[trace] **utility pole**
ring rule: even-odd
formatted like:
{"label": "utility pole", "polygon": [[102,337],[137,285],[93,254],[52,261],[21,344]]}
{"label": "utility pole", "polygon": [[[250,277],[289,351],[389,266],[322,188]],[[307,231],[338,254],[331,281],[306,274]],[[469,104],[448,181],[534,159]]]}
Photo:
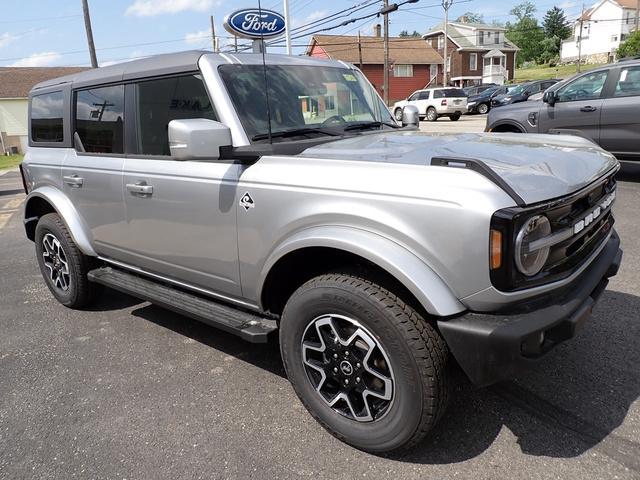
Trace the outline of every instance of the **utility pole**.
{"label": "utility pole", "polygon": [[444,62],[443,67],[443,87],[446,87],[448,84],[448,11],[452,4],[453,4],[453,0],[442,0],[442,6],[444,10],[444,28],[443,57]]}
{"label": "utility pole", "polygon": [[238,43],[237,38],[238,37],[234,36],[234,51],[237,52],[238,52]]}
{"label": "utility pole", "polygon": [[582,9],[580,19],[579,27],[578,44],[578,57],[577,61],[576,72],[579,73],[581,72],[581,61],[582,39],[583,32],[584,12],[584,4],[583,2]]}
{"label": "utility pole", "polygon": [[289,0],[284,0],[284,9],[285,25],[285,29],[286,49],[287,55],[292,55],[291,37],[290,24],[289,19]]}
{"label": "utility pole", "polygon": [[635,32],[637,32],[639,31],[639,27],[640,9],[640,0],[637,0],[636,4],[635,21]]}
{"label": "utility pole", "polygon": [[212,42],[213,52],[217,52],[217,41],[215,33],[215,26],[214,17],[210,15],[211,30],[212,38]]}
{"label": "utility pole", "polygon": [[359,30],[358,33],[358,45],[359,63],[359,67],[361,71],[363,67],[362,51],[361,40],[361,35]]}
{"label": "utility pole", "polygon": [[389,5],[388,0],[384,0],[383,4],[384,26],[383,42],[384,46],[384,92],[383,99],[385,104],[389,106],[389,30],[388,9]]}
{"label": "utility pole", "polygon": [[89,51],[91,62],[92,68],[98,68],[98,64],[96,55],[95,48],[92,31],[89,9],[88,4],[88,0],[82,0],[84,20],[87,38]]}

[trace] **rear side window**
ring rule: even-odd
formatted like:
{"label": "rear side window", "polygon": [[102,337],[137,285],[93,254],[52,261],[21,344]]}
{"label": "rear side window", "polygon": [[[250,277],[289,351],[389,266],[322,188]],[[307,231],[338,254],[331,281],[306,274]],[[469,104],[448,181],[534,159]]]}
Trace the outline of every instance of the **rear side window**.
{"label": "rear side window", "polygon": [[447,98],[462,97],[466,97],[467,95],[462,89],[448,88],[449,89],[434,90],[434,98]]}
{"label": "rear side window", "polygon": [[184,76],[145,81],[137,84],[137,129],[138,153],[146,155],[170,155],[168,136],[168,125],[171,120],[203,118],[213,120],[217,119],[203,82],[199,75]]}
{"label": "rear side window", "polygon": [[124,84],[115,86],[103,87],[77,91],[76,96],[75,121],[76,130],[86,152],[107,154],[111,153],[120,154],[124,152]]}
{"label": "rear side window", "polygon": [[637,67],[627,67],[622,69],[614,92],[614,97],[635,96],[640,96],[640,67],[636,66]]}
{"label": "rear side window", "polygon": [[63,142],[64,120],[64,98],[62,92],[53,92],[32,97],[31,106],[31,136],[33,142]]}
{"label": "rear side window", "polygon": [[418,99],[419,100],[428,100],[430,95],[430,92],[428,91],[423,91],[425,92],[420,92]]}

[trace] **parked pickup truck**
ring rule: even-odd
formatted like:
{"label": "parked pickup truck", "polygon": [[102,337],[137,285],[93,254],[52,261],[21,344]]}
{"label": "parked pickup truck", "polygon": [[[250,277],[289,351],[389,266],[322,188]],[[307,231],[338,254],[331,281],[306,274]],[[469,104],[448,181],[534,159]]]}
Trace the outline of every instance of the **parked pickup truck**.
{"label": "parked pickup truck", "polygon": [[494,134],[428,135],[417,130],[417,110],[406,106],[400,127],[359,69],[341,62],[291,56],[265,55],[247,54],[215,54],[197,51],[153,57],[84,72],[38,84],[30,93],[29,148],[21,169],[27,195],[24,217],[26,236],[35,243],[36,259],[51,294],[66,307],[81,308],[92,303],[101,285],[130,294],[259,343],[278,334],[284,367],[297,396],[321,425],[340,439],[368,452],[384,452],[406,448],[419,442],[443,415],[450,390],[450,370],[454,360],[477,386],[509,379],[583,328],[593,307],[620,264],[622,253],[612,214],[619,164],[613,156],[579,137]]}

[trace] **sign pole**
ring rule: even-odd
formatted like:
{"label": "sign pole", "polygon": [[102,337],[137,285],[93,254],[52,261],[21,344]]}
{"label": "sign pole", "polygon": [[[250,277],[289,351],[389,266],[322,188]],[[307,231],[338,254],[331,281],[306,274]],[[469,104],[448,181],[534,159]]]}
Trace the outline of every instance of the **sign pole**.
{"label": "sign pole", "polygon": [[292,54],[291,38],[291,34],[289,26],[290,25],[289,10],[289,0],[284,0],[284,15],[286,28],[285,32],[286,44],[286,51],[288,55]]}

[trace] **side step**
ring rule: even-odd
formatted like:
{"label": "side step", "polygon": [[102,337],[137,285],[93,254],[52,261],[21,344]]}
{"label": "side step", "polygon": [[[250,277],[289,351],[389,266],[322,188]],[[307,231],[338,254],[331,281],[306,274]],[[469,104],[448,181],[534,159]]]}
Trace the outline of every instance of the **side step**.
{"label": "side step", "polygon": [[244,339],[253,343],[266,343],[268,334],[277,329],[276,321],[230,307],[225,305],[125,271],[107,267],[103,267],[87,272],[89,280],[106,286],[200,321],[234,334],[238,335]]}

